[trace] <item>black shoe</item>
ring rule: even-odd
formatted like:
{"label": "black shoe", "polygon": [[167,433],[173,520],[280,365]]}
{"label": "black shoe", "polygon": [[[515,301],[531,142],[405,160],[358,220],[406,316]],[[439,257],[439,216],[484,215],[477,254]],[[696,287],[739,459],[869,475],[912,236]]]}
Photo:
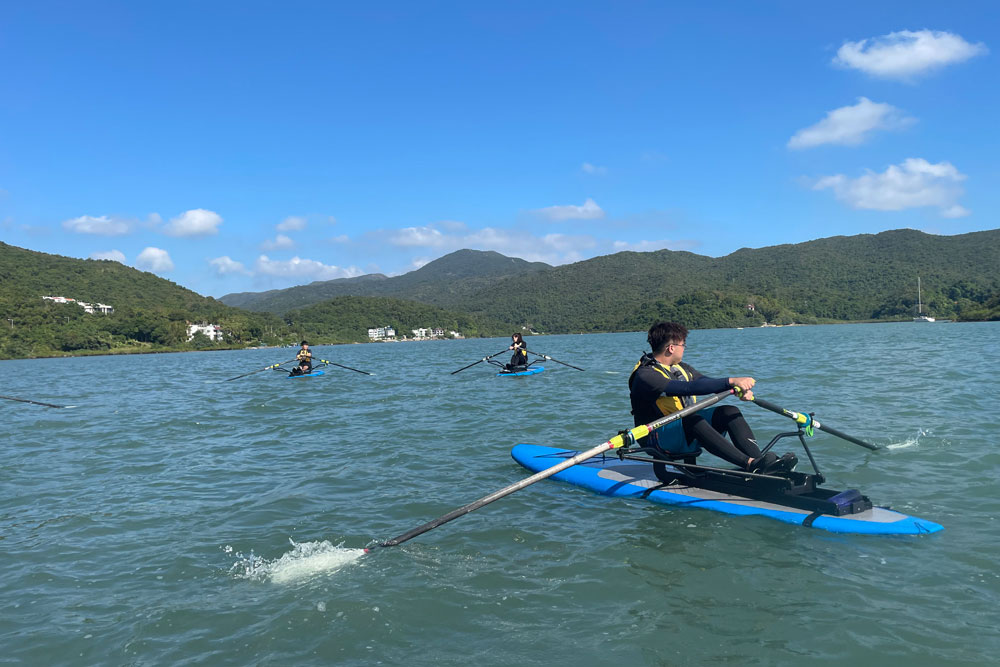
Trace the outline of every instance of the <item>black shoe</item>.
{"label": "black shoe", "polygon": [[755,458],[748,468],[748,472],[763,474],[767,469],[776,464],[779,460],[777,456],[770,451],[762,456]]}
{"label": "black shoe", "polygon": [[772,464],[766,468],[766,473],[787,473],[793,471],[798,462],[797,457],[792,453],[785,453]]}

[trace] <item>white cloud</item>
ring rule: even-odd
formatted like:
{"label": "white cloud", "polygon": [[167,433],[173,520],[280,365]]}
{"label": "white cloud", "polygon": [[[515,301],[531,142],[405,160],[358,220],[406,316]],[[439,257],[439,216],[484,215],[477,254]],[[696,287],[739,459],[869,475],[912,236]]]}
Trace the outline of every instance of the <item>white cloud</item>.
{"label": "white cloud", "polygon": [[126,260],[125,255],[120,251],[116,249],[94,252],[89,255],[89,259],[102,260],[111,260],[124,264]]}
{"label": "white cloud", "polygon": [[61,225],[66,229],[75,233],[109,236],[118,236],[128,234],[131,226],[126,221],[106,216],[92,216],[84,215],[79,217],[64,221]]}
{"label": "white cloud", "polygon": [[905,30],[870,39],[865,39],[855,42],[845,42],[838,51],[833,63],[838,65],[861,70],[871,75],[884,78],[907,79],[944,66],[962,62],[978,55],[988,53],[987,47],[983,43],[971,44],[958,35],[949,32],[928,30],[912,31]]}
{"label": "white cloud", "polygon": [[583,205],[578,206],[576,205],[554,206],[543,208],[536,211],[541,216],[553,221],[561,221],[577,219],[599,219],[604,217],[605,213],[593,199],[587,198]]}
{"label": "white cloud", "polygon": [[280,277],[299,278],[304,278],[316,280],[329,280],[337,278],[352,277],[363,275],[362,271],[356,267],[340,267],[329,265],[313,260],[300,258],[297,256],[287,261],[277,261],[269,259],[266,255],[260,255],[255,264],[255,268],[258,274]]}
{"label": "white cloud", "polygon": [[[530,261],[540,261],[552,264],[559,264],[582,260],[582,251],[595,247],[597,242],[589,235],[548,234],[541,237],[518,230],[507,230],[488,227],[472,231],[465,229],[464,233],[443,233],[435,224],[421,227],[411,227],[398,230],[374,232],[376,238],[395,246],[414,248],[427,248],[447,252],[465,248],[481,250],[492,250],[508,256],[518,257]],[[448,226],[458,228],[453,220]]]}
{"label": "white cloud", "polygon": [[277,231],[298,231],[304,229],[307,223],[305,217],[289,216],[276,226]]}
{"label": "white cloud", "polygon": [[228,256],[221,256],[209,261],[209,264],[214,267],[217,275],[221,276],[229,274],[248,274],[250,273],[241,262],[235,261]]}
{"label": "white cloud", "polygon": [[350,240],[349,236],[345,234],[329,238],[328,241],[335,243],[348,243]]}
{"label": "white cloud", "polygon": [[581,166],[581,169],[584,173],[596,175],[605,175],[608,173],[608,169],[606,167],[594,165],[588,162],[584,162]]}
{"label": "white cloud", "polygon": [[163,231],[170,236],[183,237],[193,237],[213,235],[218,233],[218,226],[222,224],[223,220],[217,213],[203,209],[193,209],[185,212],[179,216],[170,220]]}
{"label": "white cloud", "polygon": [[289,249],[295,247],[295,242],[287,236],[279,233],[274,240],[267,240],[261,243],[261,249],[268,250]]}
{"label": "white cloud", "polygon": [[430,226],[422,227],[409,227],[398,230],[390,235],[389,242],[394,245],[406,247],[431,247],[438,248],[450,245],[453,241],[452,237],[448,237],[440,231]]}
{"label": "white cloud", "polygon": [[174,265],[167,251],[165,250],[153,247],[146,247],[137,257],[135,263],[136,268],[149,271],[156,273],[162,273],[174,270]]}
{"label": "white cloud", "polygon": [[868,134],[876,130],[890,130],[903,128],[914,123],[915,119],[906,116],[897,108],[885,103],[875,103],[865,97],[860,97],[857,104],[836,109],[827,113],[826,117],[814,125],[798,131],[789,141],[787,145],[789,149],[800,149],[813,147],[825,144],[859,145],[867,138]]}
{"label": "white cloud", "polygon": [[899,165],[891,165],[882,173],[876,173],[869,170],[861,177],[851,179],[841,174],[821,178],[813,186],[813,190],[832,189],[837,199],[856,209],[894,211],[920,207],[938,207],[943,217],[960,217],[970,214],[968,210],[958,204],[957,200],[964,192],[960,184],[967,177],[948,162],[933,164],[921,158],[909,158]]}

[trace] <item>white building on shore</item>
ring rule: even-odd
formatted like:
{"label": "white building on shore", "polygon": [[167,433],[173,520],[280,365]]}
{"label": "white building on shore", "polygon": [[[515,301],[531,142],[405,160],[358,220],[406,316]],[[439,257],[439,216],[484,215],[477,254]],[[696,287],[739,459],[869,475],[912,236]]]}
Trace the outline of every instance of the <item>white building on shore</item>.
{"label": "white building on shore", "polygon": [[196,333],[201,333],[207,336],[211,341],[223,340],[223,332],[219,325],[203,323],[201,324],[194,324],[188,323],[187,330],[187,341],[190,342],[194,337]]}
{"label": "white building on shore", "polygon": [[383,327],[374,327],[368,329],[368,338],[373,341],[390,340],[394,340],[396,336],[396,332],[393,326],[387,326]]}

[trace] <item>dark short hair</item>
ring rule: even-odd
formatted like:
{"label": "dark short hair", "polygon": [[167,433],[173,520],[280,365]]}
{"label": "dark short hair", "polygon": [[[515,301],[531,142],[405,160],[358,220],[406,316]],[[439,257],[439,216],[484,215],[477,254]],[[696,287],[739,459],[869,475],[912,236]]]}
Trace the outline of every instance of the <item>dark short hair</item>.
{"label": "dark short hair", "polygon": [[689,331],[682,325],[672,322],[658,322],[648,330],[647,341],[652,350],[653,354],[660,354],[669,344],[685,342]]}
{"label": "dark short hair", "polygon": [[300,346],[304,346],[310,344],[307,341],[303,340],[300,344]]}

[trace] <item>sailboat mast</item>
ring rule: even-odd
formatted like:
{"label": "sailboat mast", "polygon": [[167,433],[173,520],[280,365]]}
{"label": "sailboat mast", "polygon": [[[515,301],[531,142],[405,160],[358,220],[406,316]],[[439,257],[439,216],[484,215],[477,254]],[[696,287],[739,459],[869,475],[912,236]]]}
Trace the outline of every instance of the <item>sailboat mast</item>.
{"label": "sailboat mast", "polygon": [[920,278],[918,275],[918,316],[922,314],[921,297],[920,282]]}

